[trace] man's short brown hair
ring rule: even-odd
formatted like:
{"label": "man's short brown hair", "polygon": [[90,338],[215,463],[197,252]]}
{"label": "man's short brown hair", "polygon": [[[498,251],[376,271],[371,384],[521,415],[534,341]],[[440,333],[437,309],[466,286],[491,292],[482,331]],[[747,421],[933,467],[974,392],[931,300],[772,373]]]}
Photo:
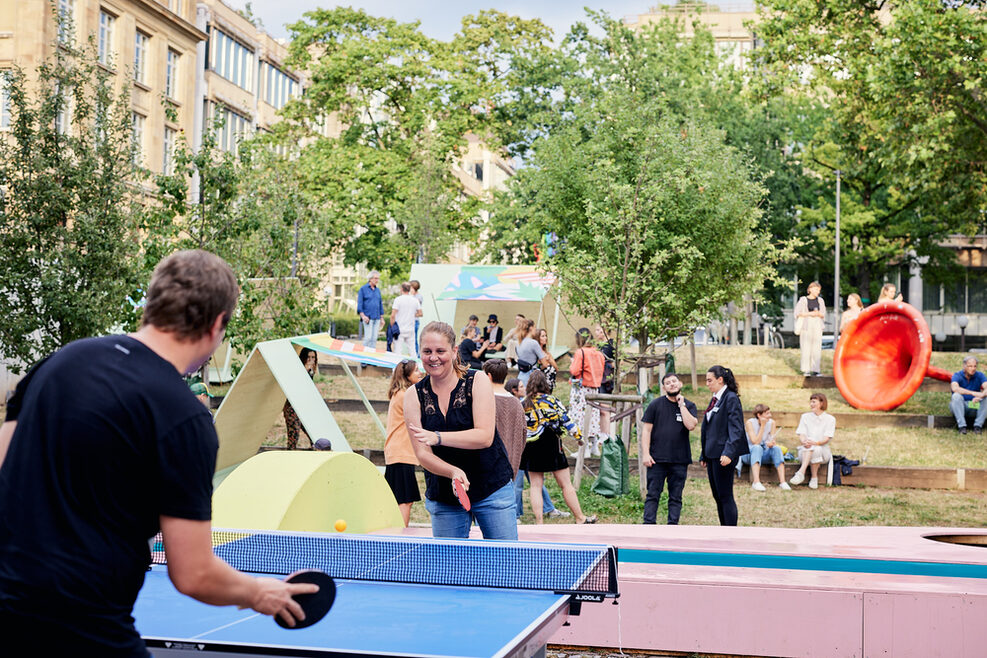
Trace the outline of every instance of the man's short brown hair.
{"label": "man's short brown hair", "polygon": [[196,340],[209,331],[216,317],[222,315],[225,328],[235,307],[239,294],[239,288],[233,271],[223,259],[211,253],[201,250],[187,250],[174,253],[159,262],[152,275],[142,319],[142,326],[150,325],[160,330],[172,333],[180,340]]}
{"label": "man's short brown hair", "polygon": [[492,383],[497,384],[503,384],[508,373],[508,368],[506,362],[502,359],[491,359],[482,364],[482,369],[491,379]]}

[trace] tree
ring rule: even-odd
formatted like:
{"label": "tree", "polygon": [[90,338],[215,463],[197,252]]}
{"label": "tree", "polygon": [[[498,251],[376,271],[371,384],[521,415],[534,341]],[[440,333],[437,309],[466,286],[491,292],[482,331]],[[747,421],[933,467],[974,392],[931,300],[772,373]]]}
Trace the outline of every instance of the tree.
{"label": "tree", "polygon": [[145,267],[148,272],[161,257],[177,249],[190,248],[206,249],[224,258],[235,271],[241,286],[241,298],[226,335],[248,352],[259,341],[315,331],[319,322],[320,268],[331,255],[321,238],[322,218],[317,204],[298,186],[294,160],[277,153],[278,139],[267,135],[241,140],[235,152],[218,149],[217,136],[224,122],[219,117],[205,134],[197,152],[180,139],[173,156],[174,172],[156,176],[157,197],[148,217],[144,242]]}
{"label": "tree", "polygon": [[641,122],[638,110],[619,95],[580,116],[581,121],[535,144],[531,175],[515,184],[528,186],[527,195],[532,201],[527,221],[543,230],[562,227],[559,250],[544,265],[559,278],[563,299],[581,313],[615,330],[618,348],[628,333],[638,336],[643,350],[647,340],[668,340],[706,322],[722,305],[758,290],[771,273],[776,253],[766,236],[758,231],[762,190],[737,152],[724,144],[722,132],[701,123],[669,116],[655,123]]}
{"label": "tree", "polygon": [[20,370],[75,339],[103,334],[133,318],[133,310],[126,300],[136,292],[139,279],[137,231],[142,214],[129,185],[140,178],[134,165],[129,91],[114,96],[113,77],[97,64],[93,43],[84,48],[61,42],[32,74],[16,67],[4,73],[10,96],[11,130],[0,137],[0,311],[0,343],[14,370]]}
{"label": "tree", "polygon": [[[771,94],[782,90],[825,101],[828,117],[808,149],[815,172],[831,182],[838,168],[842,173],[849,204],[841,250],[855,266],[843,272],[843,286],[857,288],[865,298],[872,296],[889,270],[920,261],[934,275],[954,266],[952,255],[940,246],[949,233],[968,232],[984,219],[984,132],[976,125],[984,107],[978,96],[985,67],[983,55],[984,16],[957,3],[916,0],[895,4],[879,1],[848,4],[839,0],[769,0],[763,3],[758,32],[766,45],[756,51],[757,83]],[[818,238],[815,245],[829,254],[833,246],[831,193],[806,209],[804,228]],[[822,271],[832,271],[827,258],[816,262]]]}
{"label": "tree", "polygon": [[[329,226],[324,238],[345,249],[346,261],[396,273],[418,258],[440,257],[455,240],[469,239],[478,233],[476,201],[464,197],[462,185],[454,171],[465,152],[467,134],[472,132],[495,147],[517,138],[508,118],[524,114],[528,101],[517,96],[514,64],[545,49],[550,32],[537,21],[524,21],[493,11],[464,19],[462,31],[448,44],[422,35],[417,25],[373,17],[360,10],[340,8],[307,12],[304,20],[292,25],[291,65],[311,71],[311,84],[304,97],[284,110],[292,136],[311,141],[300,154],[299,167],[303,188],[319,199],[326,209]],[[331,114],[340,126],[340,136],[320,136],[309,128]]]}

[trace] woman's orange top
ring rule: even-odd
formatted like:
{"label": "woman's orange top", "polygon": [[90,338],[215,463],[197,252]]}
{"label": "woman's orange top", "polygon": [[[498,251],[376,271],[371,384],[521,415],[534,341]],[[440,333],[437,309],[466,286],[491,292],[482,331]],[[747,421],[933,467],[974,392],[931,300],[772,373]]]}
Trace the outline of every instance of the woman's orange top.
{"label": "woman's orange top", "polygon": [[388,409],[387,434],[384,449],[385,464],[404,464],[419,465],[412,446],[411,441],[404,418],[403,411],[404,390],[395,394],[390,400]]}
{"label": "woman's orange top", "polygon": [[586,346],[575,350],[570,366],[570,377],[582,379],[582,386],[589,388],[597,388],[601,385],[605,366],[605,357],[599,350],[591,346]]}

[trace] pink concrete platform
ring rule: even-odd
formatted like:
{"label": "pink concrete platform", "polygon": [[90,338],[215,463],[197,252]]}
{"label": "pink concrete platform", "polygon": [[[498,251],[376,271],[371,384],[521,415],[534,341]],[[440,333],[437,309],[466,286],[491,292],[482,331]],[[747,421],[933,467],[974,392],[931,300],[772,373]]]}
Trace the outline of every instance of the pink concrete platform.
{"label": "pink concrete platform", "polygon": [[[584,604],[580,623],[562,628],[551,640],[552,644],[748,656],[833,657],[978,657],[987,656],[987,544],[987,530],[928,528],[862,527],[795,529],[744,527],[608,525],[556,524],[518,527],[520,540],[611,544],[618,548],[620,597],[615,604]],[[929,536],[962,535],[979,546],[929,540]],[[407,533],[430,534],[429,528],[411,528]]]}

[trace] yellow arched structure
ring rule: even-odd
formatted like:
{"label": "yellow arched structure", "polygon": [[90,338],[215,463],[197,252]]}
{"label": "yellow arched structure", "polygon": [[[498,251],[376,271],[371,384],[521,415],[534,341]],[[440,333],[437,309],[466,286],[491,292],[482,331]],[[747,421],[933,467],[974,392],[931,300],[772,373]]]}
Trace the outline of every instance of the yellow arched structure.
{"label": "yellow arched structure", "polygon": [[390,528],[403,528],[403,521],[393,494],[377,467],[361,455],[349,452],[268,451],[253,456],[230,473],[215,490],[213,498],[213,526],[221,528],[233,528],[322,532],[335,532],[334,525],[339,518],[347,522],[346,533],[363,533]]}

